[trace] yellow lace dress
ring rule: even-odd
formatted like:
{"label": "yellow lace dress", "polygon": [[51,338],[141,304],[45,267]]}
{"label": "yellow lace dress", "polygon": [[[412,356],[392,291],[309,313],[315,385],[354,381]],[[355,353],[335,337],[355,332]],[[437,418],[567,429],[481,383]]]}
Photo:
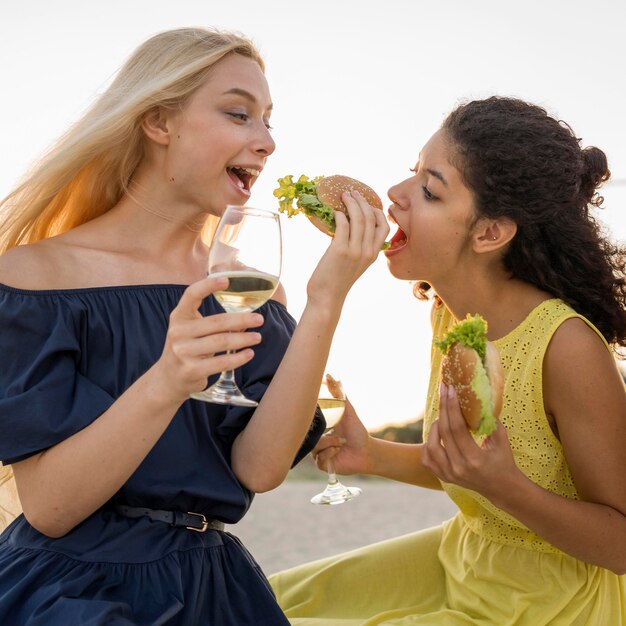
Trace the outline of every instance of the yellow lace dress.
{"label": "yellow lace dress", "polygon": [[[603,568],[590,565],[566,555],[475,492],[445,483],[444,489],[459,507],[459,513],[441,526],[368,546],[345,554],[320,560],[276,574],[270,580],[280,604],[293,625],[337,626],[408,625],[465,626],[626,626],[626,576],[619,576]],[[544,488],[568,498],[579,498],[560,444],[550,429],[542,402],[542,363],[547,346],[557,327],[567,319],[580,316],[561,301],[554,298],[539,305],[517,329],[495,342],[500,350],[505,372],[505,399],[500,419],[506,428],[518,467],[530,478]],[[438,413],[438,394],[441,354],[433,349],[431,377],[424,423],[425,438]],[[434,337],[442,336],[454,320],[444,306],[435,313]]]}

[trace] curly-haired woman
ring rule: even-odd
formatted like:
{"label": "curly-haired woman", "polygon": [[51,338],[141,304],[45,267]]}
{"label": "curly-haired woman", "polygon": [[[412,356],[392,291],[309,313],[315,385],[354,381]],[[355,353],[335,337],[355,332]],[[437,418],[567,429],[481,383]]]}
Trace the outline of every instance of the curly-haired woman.
{"label": "curly-haired woman", "polygon": [[452,112],[422,150],[411,177],[389,189],[390,215],[399,227],[386,254],[391,274],[400,279],[417,281],[418,293],[436,292],[432,316],[434,338],[443,336],[453,323],[477,312],[488,321],[488,338],[498,345],[505,370],[504,404],[496,431],[487,438],[476,438],[467,430],[453,389],[440,386],[441,352],[434,350],[422,445],[408,445],[370,438],[350,406],[333,436],[323,437],[315,452],[321,467],[330,456],[339,473],[370,473],[429,488],[444,489],[459,507],[459,514],[442,526],[292,569],[270,579],[292,624],[355,624],[543,626],[597,626],[626,624],[626,392],[612,353],[626,344],[626,290],[624,249],[606,239],[590,211],[601,203],[596,188],[609,177],[605,154],[595,147],[583,148],[571,129],[539,107],[516,99],[496,97],[462,104]]}

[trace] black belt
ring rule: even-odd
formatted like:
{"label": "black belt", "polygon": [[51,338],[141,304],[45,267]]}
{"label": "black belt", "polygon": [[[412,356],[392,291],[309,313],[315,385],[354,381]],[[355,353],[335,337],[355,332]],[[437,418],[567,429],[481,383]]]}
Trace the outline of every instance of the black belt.
{"label": "black belt", "polygon": [[140,507],[132,507],[124,505],[117,505],[113,508],[116,512],[126,517],[132,518],[147,517],[152,520],[166,523],[175,527],[179,527],[198,532],[204,532],[209,529],[213,530],[224,531],[224,523],[220,521],[212,519],[207,519],[204,514],[199,513],[175,511],[157,510]]}

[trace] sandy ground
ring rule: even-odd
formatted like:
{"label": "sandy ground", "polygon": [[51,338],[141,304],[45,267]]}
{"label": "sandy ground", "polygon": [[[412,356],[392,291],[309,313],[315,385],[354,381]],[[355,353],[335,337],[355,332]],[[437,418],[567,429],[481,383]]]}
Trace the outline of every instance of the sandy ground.
{"label": "sandy ground", "polygon": [[342,478],[343,484],[360,486],[363,490],[362,495],[352,501],[334,506],[317,506],[309,502],[310,497],[324,488],[324,474],[320,472],[320,480],[289,480],[273,491],[257,495],[249,512],[240,523],[226,527],[228,531],[239,536],[268,575],[292,566],[435,525],[453,516],[458,509],[443,492],[427,490],[392,481],[347,477]]}

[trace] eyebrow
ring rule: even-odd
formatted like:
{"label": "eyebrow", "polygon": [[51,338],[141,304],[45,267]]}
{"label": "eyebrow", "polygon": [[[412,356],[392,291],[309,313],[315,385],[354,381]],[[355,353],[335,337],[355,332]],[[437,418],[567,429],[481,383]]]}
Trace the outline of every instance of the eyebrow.
{"label": "eyebrow", "polygon": [[427,172],[435,178],[436,178],[442,182],[447,188],[448,184],[446,180],[443,175],[439,171],[431,169],[426,169]]}
{"label": "eyebrow", "polygon": [[[257,98],[250,92],[244,89],[235,87],[226,91],[221,95],[237,95],[242,97],[248,100],[253,103],[257,104]],[[268,110],[270,110],[273,108],[273,104],[269,103]]]}

